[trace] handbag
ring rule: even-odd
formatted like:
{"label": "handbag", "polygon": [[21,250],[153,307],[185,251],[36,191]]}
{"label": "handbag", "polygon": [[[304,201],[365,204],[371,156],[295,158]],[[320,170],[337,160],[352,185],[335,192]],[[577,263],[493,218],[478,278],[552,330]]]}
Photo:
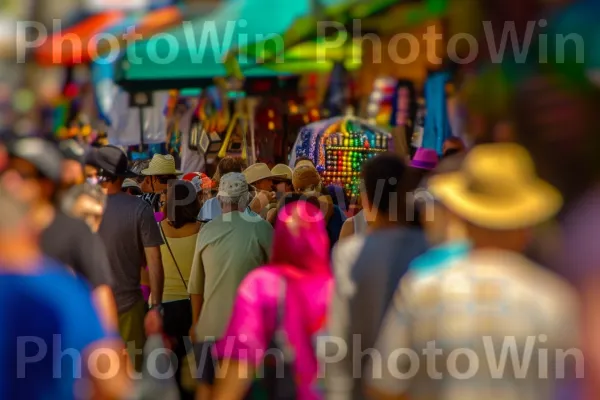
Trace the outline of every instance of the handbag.
{"label": "handbag", "polygon": [[[286,332],[283,325],[285,313],[286,282],[284,278],[278,294],[275,330],[269,344],[269,350],[277,350],[270,351],[263,361],[263,365],[257,369],[255,378],[245,397],[248,400],[297,400],[297,387],[294,378],[293,364],[295,357],[295,353],[289,342]],[[215,378],[215,366],[218,362],[212,357],[212,343],[203,342],[194,345],[195,357],[201,364],[198,369],[200,374],[199,379],[206,384],[214,386]],[[283,366],[283,376],[278,376],[278,364]]]}

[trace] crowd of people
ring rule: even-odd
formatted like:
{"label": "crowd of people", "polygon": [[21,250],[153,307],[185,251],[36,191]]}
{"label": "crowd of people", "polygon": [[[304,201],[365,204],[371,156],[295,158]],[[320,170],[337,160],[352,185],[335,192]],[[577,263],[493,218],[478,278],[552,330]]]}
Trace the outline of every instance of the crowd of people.
{"label": "crowd of people", "polygon": [[[389,152],[365,161],[361,171],[362,185],[358,202],[348,198],[336,187],[326,187],[311,160],[299,159],[293,169],[286,165],[247,164],[240,158],[224,157],[212,178],[200,171],[179,171],[172,155],[155,155],[151,160],[133,163],[117,146],[85,149],[74,140],[58,144],[42,138],[8,138],[0,143],[0,281],[2,285],[0,394],[3,399],[96,399],[241,399],[245,398],[352,399],[554,399],[568,386],[566,399],[577,398],[572,381],[579,377],[579,309],[577,293],[565,280],[525,256],[535,228],[553,219],[563,203],[557,190],[537,177],[530,155],[516,143],[482,144],[467,150],[456,138],[446,143],[441,161],[433,150],[420,149],[410,161]],[[533,367],[517,366],[512,353],[534,349]],[[562,360],[562,379],[554,379],[560,351],[570,351]],[[500,372],[489,365],[490,358],[507,367]],[[547,375],[537,374],[545,364]]]}

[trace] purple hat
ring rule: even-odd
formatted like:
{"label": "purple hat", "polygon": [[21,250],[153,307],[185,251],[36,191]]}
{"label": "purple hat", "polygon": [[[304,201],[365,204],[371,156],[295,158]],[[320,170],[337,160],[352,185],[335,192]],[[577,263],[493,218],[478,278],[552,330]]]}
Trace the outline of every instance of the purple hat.
{"label": "purple hat", "polygon": [[418,148],[411,162],[411,167],[428,170],[433,170],[437,165],[439,160],[436,150],[424,148],[420,147],[422,148]]}

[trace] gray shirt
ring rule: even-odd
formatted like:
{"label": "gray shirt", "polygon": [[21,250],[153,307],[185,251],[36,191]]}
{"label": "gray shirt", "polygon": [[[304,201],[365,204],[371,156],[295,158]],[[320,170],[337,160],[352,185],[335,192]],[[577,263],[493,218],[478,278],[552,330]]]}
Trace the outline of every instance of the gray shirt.
{"label": "gray shirt", "polygon": [[[339,243],[334,249],[333,258],[336,287],[329,313],[328,324],[328,335],[341,339],[347,344],[348,353],[340,362],[326,364],[326,382],[327,398],[351,399],[362,399],[362,379],[364,367],[369,360],[369,356],[361,356],[366,350],[374,347],[380,327],[395,290],[401,278],[406,272],[411,261],[427,250],[426,240],[421,230],[414,228],[399,228],[376,231],[368,235],[355,235]],[[323,357],[334,357],[338,350],[337,345],[325,346]]]}
{"label": "gray shirt", "polygon": [[161,246],[163,241],[151,207],[148,203],[137,197],[122,193],[108,196],[105,214],[98,233],[103,240],[106,247],[114,279],[112,287],[119,313],[127,312],[134,304],[143,299],[140,287],[141,276],[140,270],[146,264],[144,248]]}

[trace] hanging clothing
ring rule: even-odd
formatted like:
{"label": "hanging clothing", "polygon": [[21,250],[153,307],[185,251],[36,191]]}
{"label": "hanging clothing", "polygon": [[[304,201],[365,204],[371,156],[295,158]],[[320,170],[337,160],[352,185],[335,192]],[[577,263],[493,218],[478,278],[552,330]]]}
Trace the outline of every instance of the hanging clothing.
{"label": "hanging clothing", "polygon": [[445,87],[451,75],[446,72],[436,72],[431,75],[425,84],[425,97],[427,109],[425,119],[424,133],[422,143],[422,147],[435,149],[440,156],[443,150],[443,144],[446,139],[452,136],[448,115],[446,100],[446,94]]}

